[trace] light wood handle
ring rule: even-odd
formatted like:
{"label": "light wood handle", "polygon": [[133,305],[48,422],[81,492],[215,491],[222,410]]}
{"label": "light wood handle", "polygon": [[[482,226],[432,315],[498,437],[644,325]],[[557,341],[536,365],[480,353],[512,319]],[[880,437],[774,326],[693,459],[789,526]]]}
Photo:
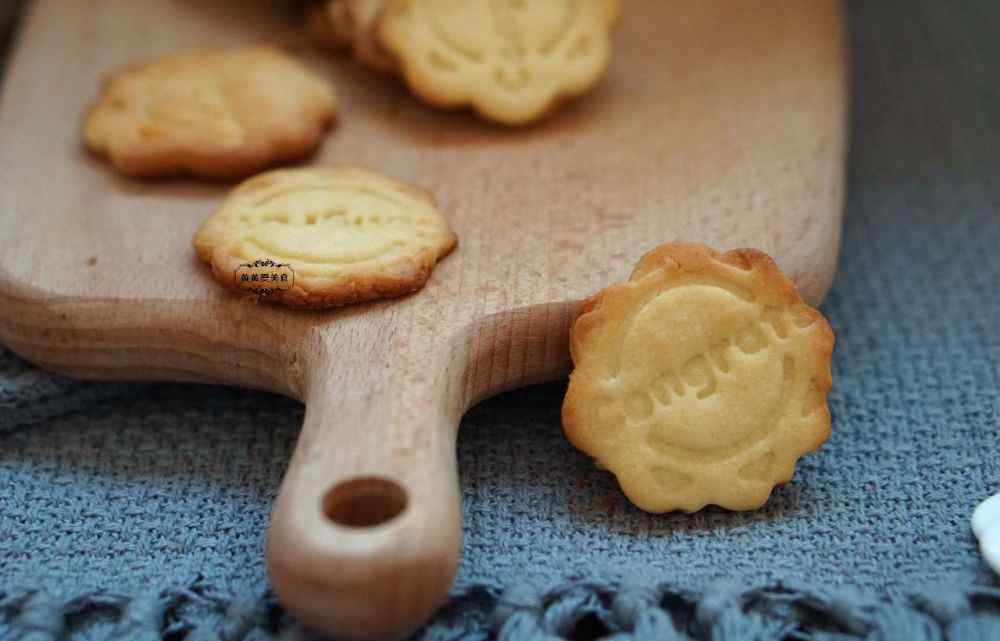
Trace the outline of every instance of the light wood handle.
{"label": "light wood handle", "polygon": [[346,381],[329,372],[313,377],[306,395],[307,409],[301,436],[272,513],[267,556],[272,585],[284,605],[305,623],[344,639],[396,639],[418,628],[446,598],[457,571],[461,545],[460,510],[455,441],[460,412],[456,403],[449,403],[445,374],[400,375],[409,368],[383,368],[374,364],[363,376],[386,380]]}

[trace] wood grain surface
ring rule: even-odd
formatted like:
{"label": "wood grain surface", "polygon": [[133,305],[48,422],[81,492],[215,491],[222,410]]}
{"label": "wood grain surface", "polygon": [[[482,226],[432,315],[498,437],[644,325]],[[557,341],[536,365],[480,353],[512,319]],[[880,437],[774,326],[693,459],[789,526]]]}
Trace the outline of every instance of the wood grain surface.
{"label": "wood grain surface", "polygon": [[[720,250],[751,246],[771,253],[812,304],[822,301],[833,278],[840,236],[846,97],[842,9],[835,0],[703,0],[699,2],[627,2],[611,70],[599,89],[535,128],[510,130],[483,123],[468,113],[431,111],[391,80],[309,47],[292,15],[277,2],[234,3],[221,0],[107,0],[99,6],[67,0],[36,0],[27,11],[0,102],[0,340],[45,368],[85,378],[200,381],[269,389],[307,402],[305,425],[274,510],[268,548],[272,584],[289,609],[314,626],[352,638],[395,638],[417,627],[444,598],[456,571],[460,550],[460,518],[455,455],[456,426],[467,407],[502,390],[565,376],[568,371],[567,330],[579,300],[624,277],[645,251],[669,239],[705,242]],[[102,77],[119,66],[189,46],[237,44],[264,40],[282,42],[337,85],[342,98],[342,121],[312,163],[357,163],[431,190],[461,240],[458,250],[439,265],[425,290],[407,298],[322,313],[292,312],[229,295],[198,265],[189,241],[199,222],[219,203],[229,186],[189,181],[136,182],[121,178],[79,147],[78,124]]]}

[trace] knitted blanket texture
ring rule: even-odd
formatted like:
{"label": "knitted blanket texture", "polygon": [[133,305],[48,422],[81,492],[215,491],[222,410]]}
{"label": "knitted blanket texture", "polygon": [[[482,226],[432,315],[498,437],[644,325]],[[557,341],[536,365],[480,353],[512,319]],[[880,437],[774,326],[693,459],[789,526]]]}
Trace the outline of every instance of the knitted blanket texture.
{"label": "knitted blanket texture", "polygon": [[[993,0],[953,2],[860,0],[849,6],[853,70],[847,205],[839,274],[823,310],[836,331],[831,440],[801,461],[792,482],[776,490],[766,507],[746,514],[707,509],[695,514],[648,515],[630,506],[611,478],[565,442],[559,420],[563,383],[508,393],[472,409],[463,420],[458,442],[464,518],[464,556],[451,599],[415,640],[819,640],[1000,641],[1000,582],[982,561],[967,521],[975,504],[1000,489],[1000,42],[1000,4]],[[296,402],[264,393],[195,385],[74,382],[42,371],[0,349],[0,641],[40,641],[104,639],[202,641],[313,637],[282,610],[268,590],[263,551],[269,509],[295,444],[304,409]]]}

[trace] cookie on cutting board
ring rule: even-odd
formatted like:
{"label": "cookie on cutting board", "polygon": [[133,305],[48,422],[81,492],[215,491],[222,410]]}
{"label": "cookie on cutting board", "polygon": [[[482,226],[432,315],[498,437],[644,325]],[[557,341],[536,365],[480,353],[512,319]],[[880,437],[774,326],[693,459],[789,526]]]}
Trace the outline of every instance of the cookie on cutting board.
{"label": "cookie on cutting board", "polygon": [[611,32],[622,14],[620,0],[547,0],[539,3],[520,0],[387,0],[378,23],[378,40],[397,61],[403,77],[413,93],[432,105],[448,108],[470,106],[487,119],[509,125],[521,125],[537,121],[552,112],[559,104],[594,87],[607,70],[612,54]]}
{"label": "cookie on cutting board", "polygon": [[255,176],[236,187],[218,210],[204,221],[193,240],[199,258],[211,267],[217,281],[231,290],[258,295],[260,299],[297,308],[326,308],[404,295],[422,288],[436,263],[456,246],[457,238],[427,192],[365,169],[342,166],[276,170]]}
{"label": "cookie on cutting board", "polygon": [[107,158],[124,175],[148,177],[184,175],[213,179],[246,177],[274,164],[298,160],[314,152],[337,114],[337,99],[333,86],[277,47],[263,45],[223,50],[195,50],[171,55],[119,71],[106,82],[83,124],[83,137],[86,147],[96,154]]}

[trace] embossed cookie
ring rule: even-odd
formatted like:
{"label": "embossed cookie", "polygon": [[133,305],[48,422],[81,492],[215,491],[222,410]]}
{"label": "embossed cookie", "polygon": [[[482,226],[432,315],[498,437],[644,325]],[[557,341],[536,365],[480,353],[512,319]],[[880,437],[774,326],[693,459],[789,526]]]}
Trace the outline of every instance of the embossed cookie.
{"label": "embossed cookie", "polygon": [[200,260],[211,265],[216,280],[232,290],[262,292],[246,279],[262,271],[274,280],[260,298],[299,308],[325,308],[402,295],[422,288],[436,263],[454,248],[458,240],[426,192],[363,169],[351,167],[321,167],[265,172],[238,185],[218,210],[204,221],[193,242]]}
{"label": "embossed cookie", "polygon": [[160,176],[184,174],[209,178],[233,178],[254,174],[269,165],[299,159],[313,152],[336,115],[336,97],[331,86],[281,50],[266,45],[230,50],[200,50],[177,54],[117,73],[104,86],[99,99],[88,114],[83,129],[84,144],[92,151],[108,158],[121,173],[136,176]]}
{"label": "embossed cookie", "polygon": [[610,32],[621,13],[620,0],[389,0],[379,26],[379,40],[395,56],[412,91],[431,104],[446,107],[470,105],[486,118],[509,125],[525,124],[543,117],[564,99],[587,92],[604,75],[611,57]]}
{"label": "embossed cookie", "polygon": [[721,255],[702,245],[666,244],[645,255],[627,282],[608,288],[587,301],[571,330],[571,352],[575,366],[563,408],[563,427],[570,441],[615,474],[624,492],[635,505],[650,512],[695,511],[710,503],[736,510],[756,509],[766,501],[775,485],[791,480],[797,459],[827,440],[831,417],[825,400],[832,383],[829,366],[835,337],[824,318],[805,303],[769,257],[755,250],[737,250]]}

